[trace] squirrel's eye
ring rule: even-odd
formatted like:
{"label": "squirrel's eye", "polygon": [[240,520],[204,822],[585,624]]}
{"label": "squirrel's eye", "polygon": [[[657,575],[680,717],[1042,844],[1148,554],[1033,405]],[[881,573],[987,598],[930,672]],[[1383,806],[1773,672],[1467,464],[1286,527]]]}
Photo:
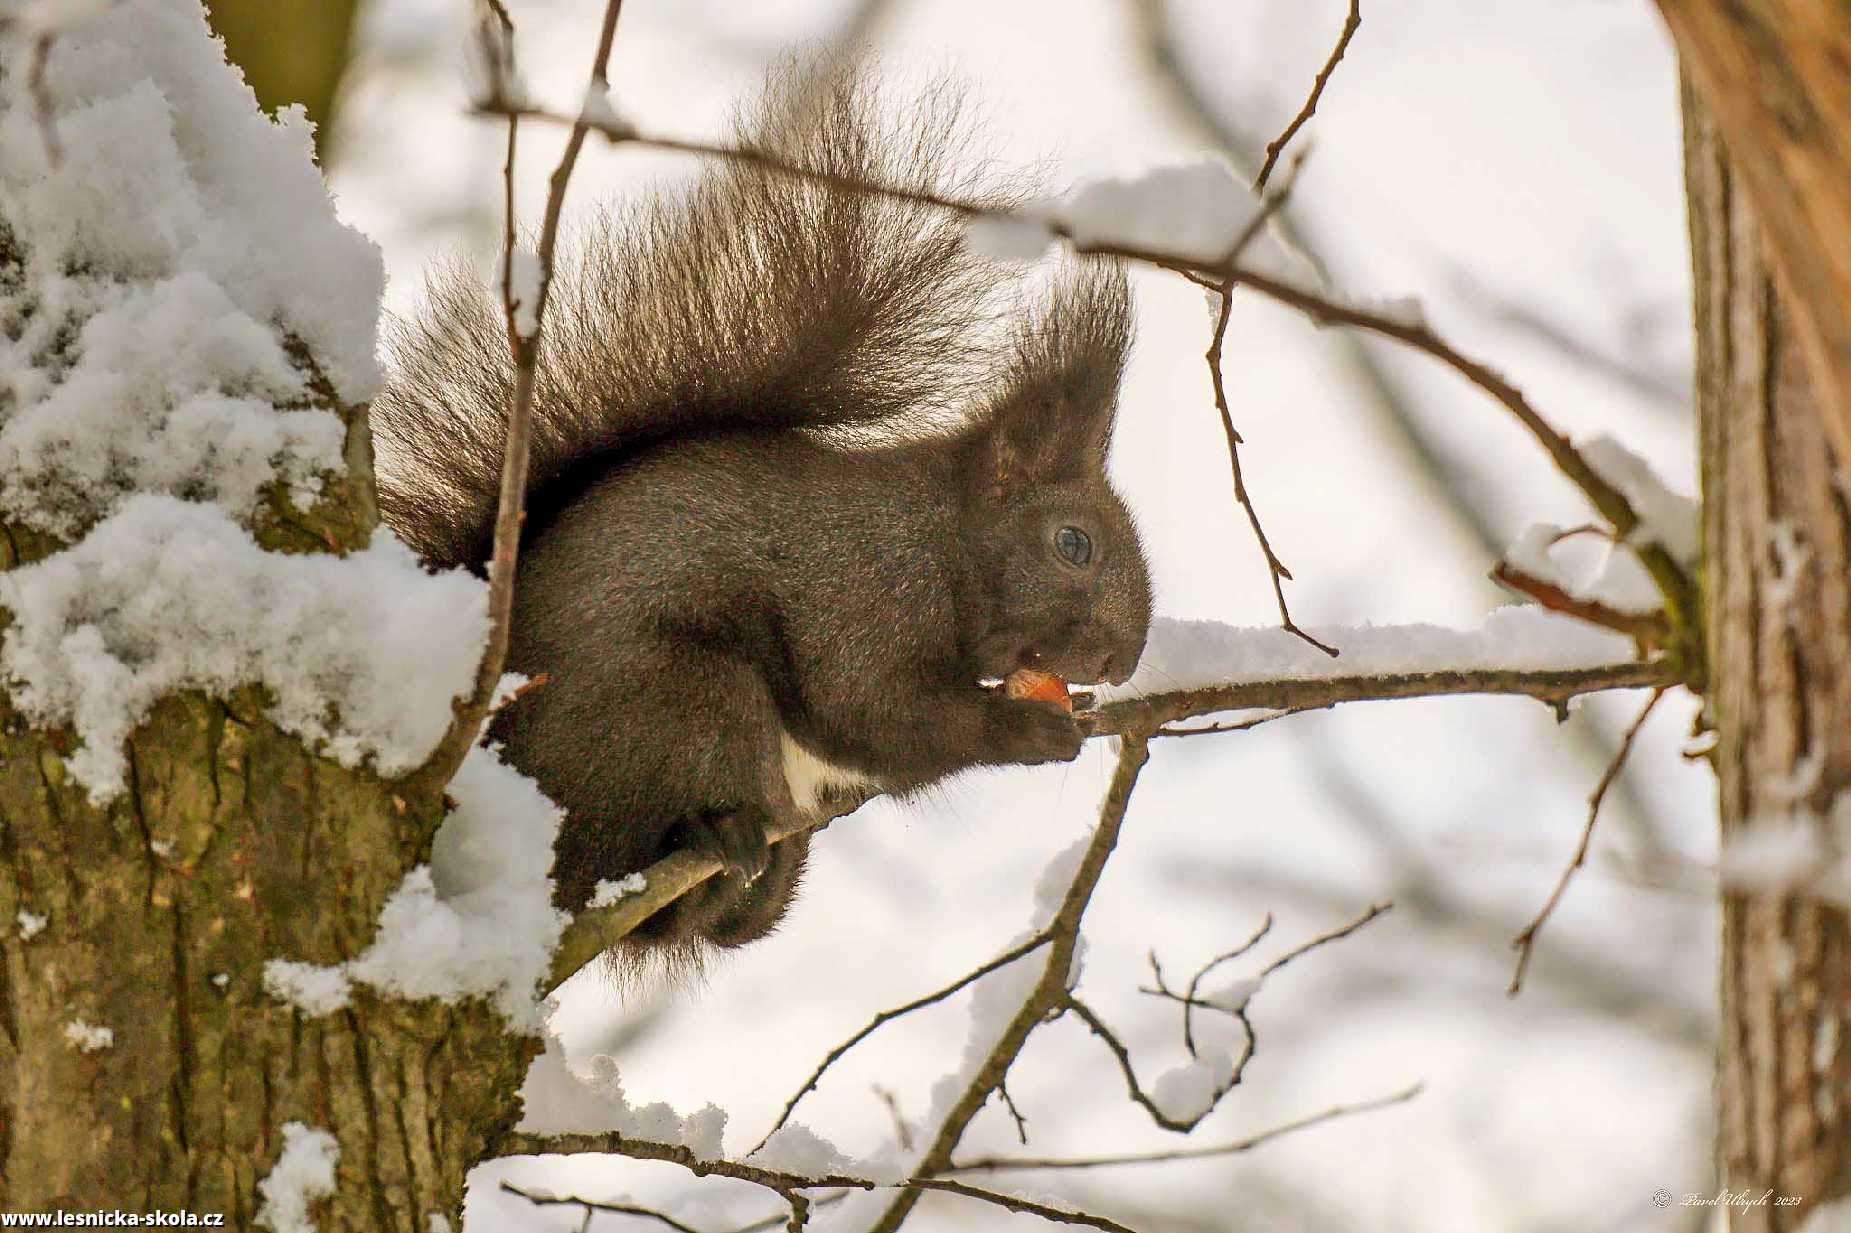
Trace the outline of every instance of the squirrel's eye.
{"label": "squirrel's eye", "polygon": [[1093,546],[1090,538],[1084,531],[1072,526],[1063,526],[1056,531],[1054,537],[1054,546],[1059,555],[1075,566],[1085,566],[1090,560],[1093,553]]}

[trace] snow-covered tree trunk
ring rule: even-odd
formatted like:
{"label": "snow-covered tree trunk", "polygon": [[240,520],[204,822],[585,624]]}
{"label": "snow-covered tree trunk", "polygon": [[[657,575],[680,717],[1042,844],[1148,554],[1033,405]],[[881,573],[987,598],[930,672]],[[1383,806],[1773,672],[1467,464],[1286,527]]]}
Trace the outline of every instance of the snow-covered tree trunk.
{"label": "snow-covered tree trunk", "polygon": [[166,700],[131,740],[131,789],[106,807],[93,806],[64,770],[69,737],[12,723],[0,748],[0,797],[7,821],[0,858],[0,910],[8,921],[0,979],[0,1205],[10,1210],[175,1209],[223,1213],[233,1228],[251,1224],[293,1122],[331,1136],[339,1148],[332,1196],[312,1207],[320,1229],[427,1229],[432,1211],[457,1220],[464,1175],[494,1128],[511,1120],[527,1051],[491,1002],[409,1002],[356,993],[349,1007],[313,1019],[270,996],[262,984],[265,961],[280,954],[331,964],[365,949],[417,835],[430,833],[431,803],[400,813],[378,780],[306,754],[299,739],[262,720],[256,696],[223,702],[195,695]]}
{"label": "snow-covered tree trunk", "polygon": [[[267,120],[221,56],[192,0],[128,0],[71,26],[0,29],[0,657],[0,1211],[219,1212],[231,1227],[428,1230],[459,1221],[465,1172],[514,1118],[532,1039],[531,993],[548,946],[522,947],[524,980],[451,981],[468,923],[442,896],[479,888],[471,872],[426,873],[447,801],[437,789],[394,780],[435,743],[480,654],[483,601],[474,579],[425,576],[402,546],[377,535],[366,421],[380,276],[376,252],[333,219],[299,116]],[[543,810],[527,890],[487,895],[489,913],[513,903],[552,934],[543,880],[552,836]],[[519,814],[505,793],[485,805],[504,831]]]}
{"label": "snow-covered tree trunk", "polygon": [[[1708,715],[1715,726],[1722,834],[1726,848],[1752,826],[1825,826],[1843,841],[1851,810],[1851,513],[1847,509],[1847,476],[1836,464],[1824,407],[1816,396],[1784,289],[1776,278],[1767,242],[1705,106],[1685,90],[1687,177],[1694,262],[1705,527],[1704,567],[1709,679]],[[1851,1049],[1842,1047],[1851,995],[1851,926],[1843,909],[1792,886],[1769,892],[1724,895],[1719,1082],[1719,1158],[1729,1191],[1803,1197],[1803,1206],[1739,1206],[1733,1228],[1771,1232],[1797,1229],[1814,1204],[1851,1194]]]}

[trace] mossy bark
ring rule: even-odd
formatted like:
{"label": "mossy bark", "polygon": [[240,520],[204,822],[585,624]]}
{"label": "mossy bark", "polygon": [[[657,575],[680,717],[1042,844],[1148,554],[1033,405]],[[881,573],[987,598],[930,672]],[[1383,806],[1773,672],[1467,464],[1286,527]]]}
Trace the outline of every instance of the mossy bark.
{"label": "mossy bark", "polygon": [[[511,1034],[488,1003],[394,1002],[359,991],[348,1008],[311,1018],[265,993],[262,968],[273,957],[327,964],[356,956],[372,941],[381,905],[426,852],[444,803],[317,757],[265,719],[265,697],[254,687],[222,700],[191,694],[164,699],[130,739],[128,791],[101,806],[65,770],[72,734],[34,729],[0,700],[0,1211],[152,1210],[223,1214],[229,1227],[250,1227],[263,1202],[259,1186],[282,1150],[282,1127],[292,1120],[333,1133],[340,1147],[336,1192],[312,1209],[321,1230],[428,1230],[433,1212],[459,1222],[465,1173],[516,1115],[515,1096],[535,1042]],[[350,425],[349,474],[330,483],[316,509],[259,518],[258,538],[272,549],[341,551],[364,542],[374,522],[363,408],[337,406]],[[57,550],[52,540],[6,527],[0,561],[9,568]],[[111,1032],[107,1047],[84,1047],[84,1027]]]}

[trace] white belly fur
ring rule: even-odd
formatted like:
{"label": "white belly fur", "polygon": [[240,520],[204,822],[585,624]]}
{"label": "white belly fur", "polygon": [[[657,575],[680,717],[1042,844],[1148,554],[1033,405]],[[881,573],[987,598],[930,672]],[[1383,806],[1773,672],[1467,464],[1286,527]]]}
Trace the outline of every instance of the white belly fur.
{"label": "white belly fur", "polygon": [[826,794],[838,789],[865,789],[877,787],[878,782],[865,773],[831,763],[802,746],[787,731],[781,734],[782,768],[792,797],[799,809],[806,813],[815,813]]}

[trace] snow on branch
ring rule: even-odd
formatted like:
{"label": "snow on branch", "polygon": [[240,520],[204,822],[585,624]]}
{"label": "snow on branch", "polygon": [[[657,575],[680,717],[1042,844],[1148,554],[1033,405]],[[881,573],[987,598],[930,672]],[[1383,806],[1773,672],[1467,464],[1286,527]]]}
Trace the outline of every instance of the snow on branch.
{"label": "snow on branch", "polygon": [[[1432,328],[1416,302],[1369,304],[1335,298],[1273,268],[1277,262],[1243,260],[1248,240],[1267,209],[1238,189],[1227,169],[1212,160],[1084,186],[1060,206],[1001,212],[973,200],[818,171],[757,148],[646,132],[598,108],[568,116],[536,107],[482,102],[480,113],[572,126],[575,142],[589,127],[612,143],[691,154],[750,166],[846,192],[879,195],[940,208],[977,225],[976,246],[999,256],[1020,257],[1039,251],[1041,235],[1066,241],[1075,252],[1115,257],[1169,270],[1226,299],[1238,288],[1252,291],[1307,316],[1316,326],[1339,325],[1372,333],[1430,356],[1488,394],[1525,428],[1620,538],[1633,542],[1662,599],[1674,653],[1690,679],[1701,679],[1701,644],[1697,636],[1695,587],[1689,561],[1678,556],[1677,515],[1662,484],[1640,483],[1635,460],[1600,438],[1585,451],[1547,421],[1520,389],[1492,367],[1460,351]],[[1291,577],[1262,539],[1285,627],[1303,635],[1285,611],[1280,581]],[[1225,420],[1225,395],[1219,388],[1219,342],[1227,317],[1224,308],[1208,355]],[[1327,69],[1335,63],[1353,30],[1348,24]],[[1248,502],[1242,502],[1258,532],[1258,519]],[[1240,444],[1229,420],[1230,448]]]}
{"label": "snow on branch", "polygon": [[[1627,639],[1561,615],[1526,607],[1497,609],[1477,630],[1458,630],[1428,625],[1319,627],[1315,633],[1347,647],[1343,660],[1332,660],[1284,630],[1165,619],[1154,621],[1140,671],[1125,687],[1101,691],[1098,707],[1083,716],[1094,736],[1184,735],[1224,729],[1166,728],[1181,720],[1233,711],[1261,710],[1267,720],[1353,702],[1481,694],[1532,697],[1564,714],[1571,699],[1594,691],[1665,686],[1677,682],[1676,666],[1667,660],[1636,660]],[[718,860],[684,851],[661,859],[640,874],[642,884],[604,906],[582,910],[562,935],[547,984],[553,989],[658,911],[721,870]],[[817,821],[771,828],[773,842],[859,808],[865,797],[838,801]]]}
{"label": "snow on branch", "polygon": [[309,1212],[313,1202],[334,1193],[337,1167],[341,1153],[339,1144],[331,1133],[293,1120],[283,1125],[283,1148],[272,1170],[257,1183],[262,1202],[253,1222],[276,1233],[315,1233],[316,1225]]}

